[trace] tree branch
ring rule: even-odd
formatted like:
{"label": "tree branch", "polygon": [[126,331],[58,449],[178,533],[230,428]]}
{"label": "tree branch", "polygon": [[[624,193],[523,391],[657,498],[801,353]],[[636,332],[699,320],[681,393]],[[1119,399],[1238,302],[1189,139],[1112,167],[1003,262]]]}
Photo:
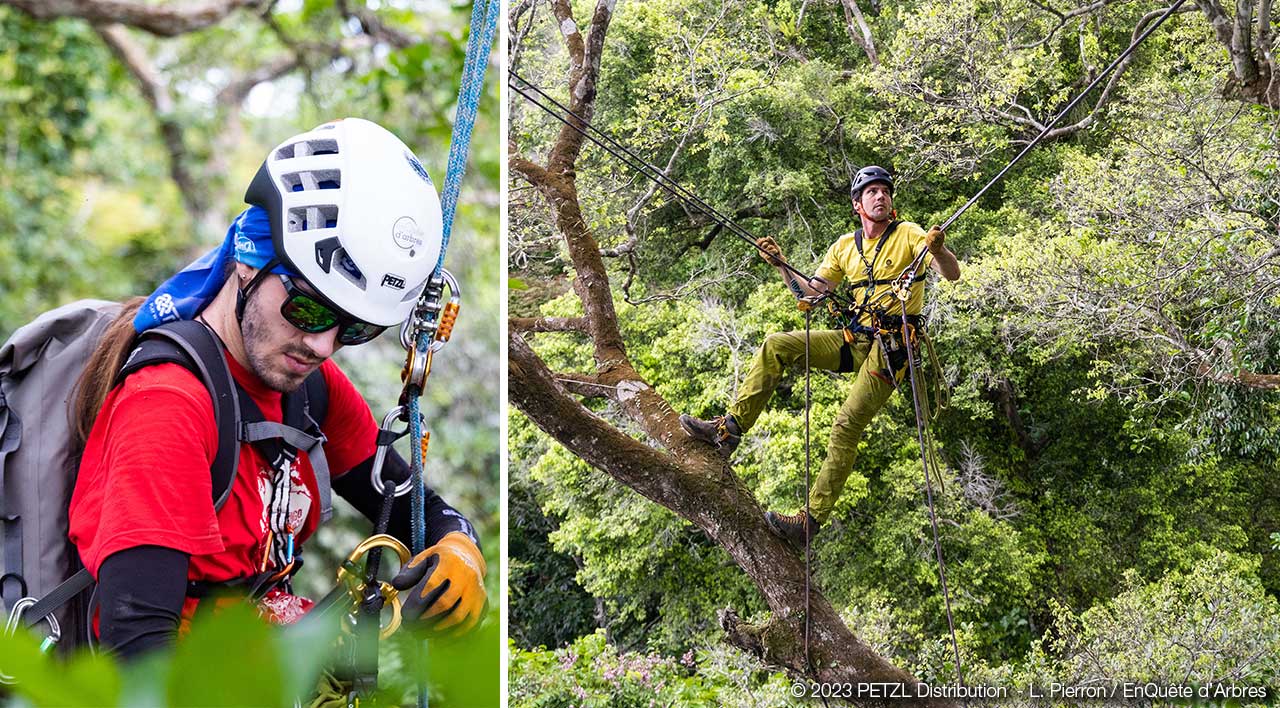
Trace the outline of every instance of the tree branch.
{"label": "tree branch", "polygon": [[162,4],[125,0],[4,0],[2,1],[40,20],[48,20],[63,17],[77,17],[95,24],[119,24],[131,26],[159,36],[171,37],[198,30],[218,23],[237,9],[254,4],[260,0],[204,0]]}
{"label": "tree branch", "polygon": [[375,11],[370,10],[362,1],[352,6],[345,0],[338,0],[337,6],[340,12],[345,16],[356,20],[365,34],[375,39],[386,43],[398,49],[403,49],[423,43],[423,39],[401,29],[389,25],[380,18]]}
{"label": "tree branch", "polygon": [[855,0],[841,0],[846,22],[846,27],[851,37],[863,50],[873,67],[880,65],[871,30]]}
{"label": "tree branch", "polygon": [[1280,390],[1280,374],[1268,374],[1251,372],[1242,370],[1235,373],[1229,373],[1214,370],[1208,363],[1201,363],[1197,370],[1201,376],[1217,383],[1232,384],[1260,390]]}
{"label": "tree branch", "polygon": [[514,140],[508,139],[508,165],[511,171],[535,187],[546,182],[547,176],[545,168],[520,155]]}
{"label": "tree branch", "polygon": [[151,107],[169,156],[169,172],[181,195],[186,209],[197,224],[208,207],[203,191],[191,169],[192,160],[185,144],[182,127],[174,117],[174,103],[170,93],[154,66],[141,47],[129,37],[126,28],[119,24],[95,25],[95,30],[134,78],[144,98]]}
{"label": "tree branch", "polygon": [[587,325],[585,318],[579,317],[570,318],[556,317],[522,318],[514,317],[509,319],[510,327],[518,331],[528,333],[545,332],[564,332],[585,333]]}
{"label": "tree branch", "polygon": [[[732,471],[711,453],[672,456],[631,438],[569,397],[567,391],[522,338],[512,330],[508,339],[508,371],[511,402],[532,422],[580,458],[644,496],[693,522],[726,550],[738,565],[750,576],[774,613],[774,621],[755,628],[738,623],[733,624],[738,636],[753,635],[761,657],[799,677],[811,662],[813,679],[830,682],[877,682],[914,684],[914,678],[886,661],[851,633],[821,593],[809,593],[810,663],[804,655],[802,621],[805,604],[804,565],[799,555],[768,530],[758,503]],[[635,393],[628,386],[617,386],[617,399],[622,402]],[[940,700],[921,704],[953,705]]]}

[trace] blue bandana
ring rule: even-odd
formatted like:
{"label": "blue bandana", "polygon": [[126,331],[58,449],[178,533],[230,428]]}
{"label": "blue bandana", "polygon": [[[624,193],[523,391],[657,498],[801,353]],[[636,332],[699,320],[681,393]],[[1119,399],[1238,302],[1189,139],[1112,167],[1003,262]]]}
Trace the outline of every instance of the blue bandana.
{"label": "blue bandana", "polygon": [[[142,332],[169,321],[192,319],[212,301],[225,282],[225,274],[232,260],[257,268],[262,268],[275,256],[269,218],[265,210],[253,205],[237,216],[229,228],[223,243],[187,266],[162,284],[143,304],[134,321],[135,331]],[[271,272],[297,277],[296,273],[282,265],[276,265]]]}

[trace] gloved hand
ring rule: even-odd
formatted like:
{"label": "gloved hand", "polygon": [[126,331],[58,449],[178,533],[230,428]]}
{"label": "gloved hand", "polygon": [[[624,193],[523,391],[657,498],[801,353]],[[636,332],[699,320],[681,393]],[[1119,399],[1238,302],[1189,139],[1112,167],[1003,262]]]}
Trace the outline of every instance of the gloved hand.
{"label": "gloved hand", "polygon": [[945,246],[945,234],[939,227],[933,226],[925,236],[925,240],[930,253],[936,255],[942,252]]}
{"label": "gloved hand", "polygon": [[764,237],[756,240],[756,245],[761,249],[760,254],[763,259],[771,265],[778,266],[782,264],[784,260],[780,246],[770,237]]}
{"label": "gloved hand", "polygon": [[415,556],[391,581],[392,585],[402,593],[402,611],[406,622],[436,621],[431,627],[438,632],[455,626],[454,636],[459,635],[471,630],[481,619],[486,600],[483,578],[487,568],[480,550],[468,536],[461,532],[452,532],[443,537],[438,543]]}

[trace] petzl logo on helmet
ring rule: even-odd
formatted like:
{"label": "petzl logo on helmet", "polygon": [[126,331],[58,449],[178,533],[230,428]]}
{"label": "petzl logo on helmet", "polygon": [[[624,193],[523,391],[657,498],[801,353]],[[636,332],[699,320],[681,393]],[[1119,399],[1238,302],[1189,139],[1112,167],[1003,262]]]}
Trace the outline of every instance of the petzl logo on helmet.
{"label": "petzl logo on helmet", "polygon": [[411,217],[405,216],[397,220],[393,226],[393,239],[400,248],[412,251],[424,244],[422,231]]}
{"label": "petzl logo on helmet", "polygon": [[406,159],[413,170],[429,185],[433,185],[428,173],[420,162],[415,156],[406,151],[405,155]]}
{"label": "petzl logo on helmet", "polygon": [[405,288],[405,280],[401,277],[391,274],[385,274],[381,284],[395,289],[402,290]]}

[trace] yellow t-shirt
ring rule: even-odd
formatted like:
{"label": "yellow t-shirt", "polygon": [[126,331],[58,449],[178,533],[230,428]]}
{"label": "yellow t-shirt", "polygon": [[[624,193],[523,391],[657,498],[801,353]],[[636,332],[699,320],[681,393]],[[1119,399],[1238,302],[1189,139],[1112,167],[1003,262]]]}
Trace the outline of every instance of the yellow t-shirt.
{"label": "yellow t-shirt", "polygon": [[[890,280],[897,277],[921,251],[927,248],[924,229],[912,222],[900,222],[893,231],[874,240],[864,237],[860,254],[853,233],[843,234],[828,250],[815,274],[835,286],[847,280],[855,303],[872,302],[894,315],[901,314],[897,298],[889,293],[891,289],[888,283],[877,285],[868,293],[867,268],[874,264],[873,280]],[[917,283],[912,286],[907,306],[907,314],[921,314],[924,302],[924,283]],[[926,254],[918,272],[924,275],[932,259],[932,254]],[[869,313],[860,318],[863,325],[870,325]]]}

